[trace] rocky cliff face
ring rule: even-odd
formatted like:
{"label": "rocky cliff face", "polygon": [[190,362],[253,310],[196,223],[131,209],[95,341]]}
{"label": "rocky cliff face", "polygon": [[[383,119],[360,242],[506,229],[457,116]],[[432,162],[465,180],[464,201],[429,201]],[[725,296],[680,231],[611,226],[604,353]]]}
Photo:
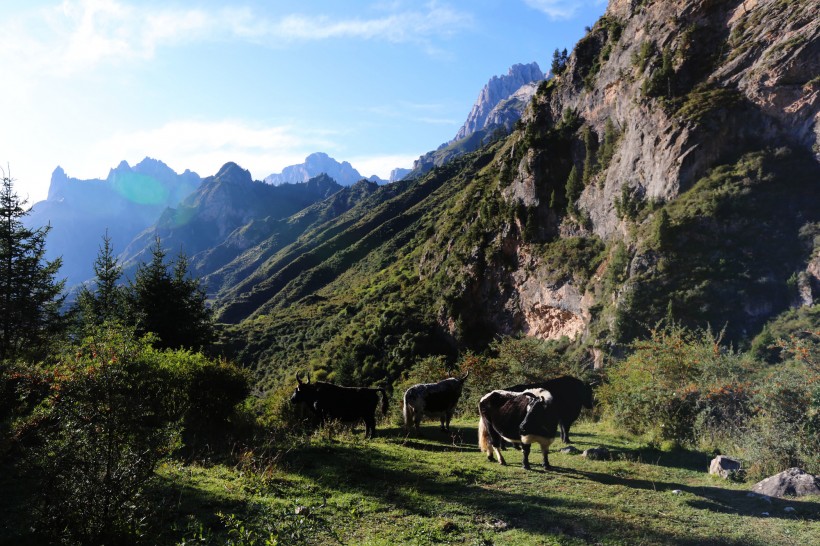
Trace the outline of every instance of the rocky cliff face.
{"label": "rocky cliff face", "polygon": [[505,76],[493,76],[481,91],[464,124],[459,130],[453,140],[461,140],[480,130],[484,129],[491,125],[504,125],[507,119],[495,109],[500,103],[517,94],[517,99],[526,106],[536,87],[530,84],[536,84],[544,79],[545,75],[536,62],[526,64],[514,64]]}
{"label": "rocky cliff face", "polygon": [[368,177],[362,176],[348,161],[339,162],[324,153],[319,152],[309,155],[302,164],[294,165],[284,168],[281,173],[275,173],[268,176],[264,179],[265,183],[276,185],[288,183],[299,183],[305,181],[325,173],[342,186],[349,186],[365,178],[371,181],[379,183],[386,183],[375,176]]}
{"label": "rocky cliff face", "polygon": [[[745,336],[796,298],[786,294],[784,279],[795,274],[798,279],[811,278],[816,259],[801,267],[802,261],[819,252],[800,239],[819,218],[810,179],[817,179],[820,156],[820,24],[814,2],[697,0],[668,2],[611,1],[606,14],[576,46],[563,72],[537,92],[523,119],[525,130],[512,136],[499,161],[501,172],[510,171],[510,183],[502,191],[508,205],[522,211],[517,224],[522,237],[504,242],[518,263],[515,272],[484,268],[482,275],[507,285],[504,297],[489,302],[496,329],[510,333],[520,331],[545,339],[584,336],[619,337],[631,315],[634,323],[664,316],[661,301],[697,326],[710,320],[728,324],[733,336]],[[627,262],[622,286],[607,294],[605,278],[617,277],[611,266],[614,249],[604,254],[591,279],[555,278],[555,264],[538,255],[539,245],[554,245],[555,238],[566,241],[578,237],[624,248]],[[812,302],[811,282],[801,282],[798,302]],[[769,236],[780,242],[766,250],[751,239]],[[705,200],[724,203],[719,208],[687,209]],[[568,188],[572,167],[580,182],[575,194]],[[710,262],[718,259],[735,263],[735,268]],[[759,278],[741,282],[736,275],[753,275]],[[748,197],[732,193],[742,185]],[[721,273],[720,268],[744,273]]]}

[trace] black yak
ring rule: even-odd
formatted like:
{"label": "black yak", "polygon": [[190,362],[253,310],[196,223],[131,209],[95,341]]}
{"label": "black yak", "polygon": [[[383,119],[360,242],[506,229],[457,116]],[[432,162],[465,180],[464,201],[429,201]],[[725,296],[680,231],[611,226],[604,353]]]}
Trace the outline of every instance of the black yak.
{"label": "black yak", "polygon": [[480,419],[478,429],[478,437],[480,450],[487,454],[488,460],[493,461],[493,452],[501,465],[506,463],[500,450],[504,441],[521,445],[523,453],[523,468],[529,469],[530,444],[537,443],[541,446],[544,469],[550,469],[548,450],[557,432],[558,424],[558,417],[552,406],[553,399],[548,391],[541,389],[533,389],[521,393],[501,390],[495,390],[483,396],[479,403]]}
{"label": "black yak", "polygon": [[363,420],[366,428],[365,436],[371,438],[375,437],[376,411],[380,391],[382,395],[382,411],[383,415],[387,413],[388,401],[386,390],[382,388],[363,388],[338,386],[330,383],[318,381],[311,385],[309,376],[307,382],[303,382],[297,373],[297,386],[291,398],[291,403],[303,403],[312,409],[314,413],[318,415],[321,423],[328,419],[337,419],[341,421],[355,423]]}

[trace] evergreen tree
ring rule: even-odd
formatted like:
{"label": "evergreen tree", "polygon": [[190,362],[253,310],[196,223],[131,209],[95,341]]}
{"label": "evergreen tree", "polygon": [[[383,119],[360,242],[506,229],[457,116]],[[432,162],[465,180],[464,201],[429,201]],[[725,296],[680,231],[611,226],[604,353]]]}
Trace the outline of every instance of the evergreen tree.
{"label": "evergreen tree", "polygon": [[190,278],[187,258],[181,253],[172,265],[172,273],[165,261],[166,254],[158,237],[151,250],[152,258],[149,264],[140,264],[129,292],[129,305],[133,319],[136,323],[138,332],[142,334],[151,333],[157,335],[157,345],[161,348],[178,348],[201,349],[210,343],[214,337],[214,329],[210,310],[206,305],[205,293],[201,288],[198,280]]}
{"label": "evergreen tree", "polygon": [[574,164],[567,179],[565,189],[565,194],[567,201],[567,212],[571,213],[575,211],[575,203],[580,196],[583,189],[583,185],[580,177],[578,174],[576,166]]}
{"label": "evergreen tree", "polygon": [[21,220],[29,213],[22,207],[27,203],[18,197],[13,188],[13,179],[1,170],[2,176],[2,186],[0,190],[0,360],[20,358],[41,358],[48,344],[62,328],[63,322],[59,311],[64,298],[62,292],[65,282],[55,280],[62,260],[45,261],[45,240],[51,226],[34,229],[26,228]]}
{"label": "evergreen tree", "polygon": [[582,137],[584,142],[585,152],[585,158],[583,166],[582,180],[584,187],[588,184],[591,178],[595,173],[596,165],[597,134],[588,126],[584,126],[582,133]]}
{"label": "evergreen tree", "polygon": [[100,325],[106,322],[124,322],[126,318],[126,297],[125,288],[119,282],[122,276],[123,272],[114,255],[111,239],[107,231],[103,237],[103,243],[94,264],[95,279],[94,290],[84,285],[80,290],[77,300],[77,308],[80,314],[82,324],[86,327]]}

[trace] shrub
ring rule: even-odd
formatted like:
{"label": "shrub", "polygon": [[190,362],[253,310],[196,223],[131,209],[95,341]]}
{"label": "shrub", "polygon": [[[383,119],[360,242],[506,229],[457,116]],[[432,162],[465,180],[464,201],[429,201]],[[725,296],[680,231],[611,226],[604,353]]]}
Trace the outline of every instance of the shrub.
{"label": "shrub", "polygon": [[42,404],[17,430],[28,437],[27,462],[41,485],[36,489],[42,494],[34,503],[34,528],[38,533],[68,541],[89,544],[129,542],[139,531],[140,516],[149,510],[140,493],[153,478],[156,465],[176,447],[181,415],[174,403],[178,394],[168,373],[154,364],[147,341],[135,339],[128,331],[104,329],[87,339],[74,351],[65,353],[50,371],[50,390]]}

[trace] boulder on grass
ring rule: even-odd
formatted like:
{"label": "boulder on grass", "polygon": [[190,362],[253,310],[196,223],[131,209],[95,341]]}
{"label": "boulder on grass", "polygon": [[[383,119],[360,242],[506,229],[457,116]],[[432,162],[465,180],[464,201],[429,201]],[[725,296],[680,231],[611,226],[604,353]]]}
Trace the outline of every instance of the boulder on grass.
{"label": "boulder on grass", "polygon": [[753,486],[752,490],[760,494],[775,497],[782,497],[787,496],[798,497],[810,495],[820,495],[820,477],[815,476],[807,473],[801,469],[795,467],[764,479]]}
{"label": "boulder on grass", "polygon": [[721,455],[719,455],[712,460],[710,464],[709,471],[710,474],[718,475],[724,479],[728,479],[733,475],[739,472],[742,466],[740,461],[732,458]]}

